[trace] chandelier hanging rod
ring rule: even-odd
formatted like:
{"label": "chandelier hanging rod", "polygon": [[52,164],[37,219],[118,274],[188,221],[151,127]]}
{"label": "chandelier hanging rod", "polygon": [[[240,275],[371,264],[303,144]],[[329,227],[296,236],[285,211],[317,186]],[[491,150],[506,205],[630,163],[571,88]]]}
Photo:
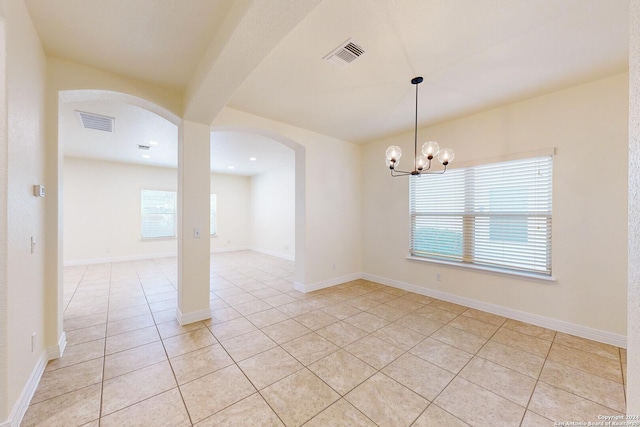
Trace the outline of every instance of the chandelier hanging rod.
{"label": "chandelier hanging rod", "polygon": [[[438,142],[430,141],[424,143],[421,150],[422,155],[418,155],[417,142],[418,116],[418,85],[423,82],[423,77],[415,77],[410,81],[416,87],[415,104],[414,133],[414,167],[413,171],[406,171],[398,170],[399,160],[402,155],[402,150],[397,146],[390,146],[386,151],[386,163],[390,170],[392,177],[412,175],[433,174],[442,174],[446,172],[447,166],[454,158],[454,151],[448,148],[440,150]],[[443,171],[430,171],[432,159],[436,156],[443,166]]]}

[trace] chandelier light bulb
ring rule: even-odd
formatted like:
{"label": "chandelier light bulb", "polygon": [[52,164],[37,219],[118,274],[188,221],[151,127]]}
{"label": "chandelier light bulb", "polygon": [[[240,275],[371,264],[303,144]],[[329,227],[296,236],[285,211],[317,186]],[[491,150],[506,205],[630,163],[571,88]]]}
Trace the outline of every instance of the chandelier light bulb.
{"label": "chandelier light bulb", "polygon": [[429,163],[429,159],[427,157],[420,155],[419,154],[416,158],[415,166],[418,171],[420,171],[424,169],[427,165]]}
{"label": "chandelier light bulb", "polygon": [[433,141],[429,141],[424,143],[422,147],[422,151],[423,155],[427,157],[428,159],[432,159],[434,157],[438,154],[440,150],[439,145],[437,142]]}
{"label": "chandelier light bulb", "polygon": [[392,163],[391,160],[387,159],[385,159],[385,162],[388,168],[389,167],[391,169],[395,169],[399,164],[399,160],[396,160],[396,161]]}
{"label": "chandelier light bulb", "polygon": [[402,155],[402,150],[397,146],[390,146],[386,151],[386,158],[391,162],[397,163],[401,157]]}
{"label": "chandelier light bulb", "polygon": [[441,150],[438,155],[438,158],[441,163],[446,166],[447,165],[454,159],[455,155],[453,150],[448,148]]}

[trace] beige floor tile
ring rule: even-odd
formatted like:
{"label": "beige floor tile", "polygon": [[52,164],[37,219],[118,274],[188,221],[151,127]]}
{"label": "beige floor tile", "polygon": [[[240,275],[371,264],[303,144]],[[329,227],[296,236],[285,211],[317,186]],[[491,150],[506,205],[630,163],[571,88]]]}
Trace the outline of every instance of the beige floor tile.
{"label": "beige floor tile", "polygon": [[167,360],[167,357],[162,343],[158,341],[106,356],[104,360],[104,381],[132,371],[161,362]]}
{"label": "beige floor tile", "polygon": [[203,322],[208,326],[216,324],[225,322],[242,317],[243,316],[231,307],[224,307],[222,308],[214,309],[211,314],[211,318]]}
{"label": "beige floor tile", "polygon": [[347,304],[351,305],[356,308],[363,311],[367,311],[381,304],[381,303],[372,299],[366,298],[366,296],[359,296],[361,297],[354,298],[346,301]]}
{"label": "beige floor tile", "polygon": [[438,426],[457,427],[469,427],[469,425],[434,404],[431,404],[416,421],[411,427],[434,427]]}
{"label": "beige floor tile", "polygon": [[216,343],[216,340],[208,328],[201,328],[179,335],[164,339],[163,342],[164,346],[169,357],[171,358],[202,348],[207,347]]}
{"label": "beige floor tile", "polygon": [[503,326],[509,329],[539,338],[551,341],[554,339],[556,332],[545,328],[533,325],[515,320],[511,319],[508,319]]}
{"label": "beige floor tile", "polygon": [[263,288],[258,290],[252,291],[250,291],[251,294],[260,299],[262,299],[273,296],[282,294],[281,292],[275,289],[269,287],[265,287]]}
{"label": "beige floor tile", "polygon": [[620,358],[619,351],[617,347],[610,345],[558,332],[555,337],[554,343],[560,344],[569,347],[592,353],[618,361]]}
{"label": "beige floor tile", "polygon": [[287,426],[300,426],[317,414],[339,399],[339,395],[307,369],[303,369],[265,388],[261,393],[266,401]]}
{"label": "beige floor tile", "polygon": [[389,301],[385,303],[386,305],[403,310],[408,312],[412,312],[424,307],[425,305],[415,300],[410,299],[403,296]]}
{"label": "beige floor tile", "polygon": [[168,309],[170,310],[165,310],[152,313],[152,315],[156,324],[161,324],[167,322],[172,321],[176,319],[176,311],[172,309]]}
{"label": "beige floor tile", "polygon": [[538,338],[509,329],[503,327],[498,330],[490,340],[525,351],[540,357],[546,358],[549,352],[552,342]]}
{"label": "beige floor tile", "polygon": [[525,412],[525,408],[501,397],[460,377],[456,377],[449,385],[435,400],[435,404],[470,425],[485,426],[519,426]]}
{"label": "beige floor tile", "polygon": [[243,335],[220,343],[236,362],[246,359],[276,346],[278,345],[261,331],[254,331]]}
{"label": "beige floor tile", "polygon": [[211,326],[209,327],[214,336],[220,341],[231,339],[255,330],[258,329],[253,324],[244,318],[238,318]]}
{"label": "beige floor tile", "polygon": [[381,373],[377,373],[344,397],[345,399],[369,418],[380,426],[389,426],[393,427],[408,426],[414,422],[430,402],[394,380]]}
{"label": "beige floor tile", "polygon": [[345,319],[359,313],[362,311],[346,303],[338,304],[322,308],[322,312],[323,311],[327,313],[340,320]]}
{"label": "beige floor tile", "polygon": [[120,334],[148,327],[155,326],[155,323],[152,314],[144,314],[144,315],[132,317],[127,319],[107,323],[107,337],[109,337]]}
{"label": "beige floor tile", "polygon": [[376,427],[376,425],[359,411],[344,399],[341,399],[317,415],[304,425],[307,427],[325,427],[330,426],[353,427]]}
{"label": "beige floor tile", "polygon": [[168,390],[177,386],[169,363],[165,361],[104,381],[103,385],[102,404],[102,416],[109,414]]}
{"label": "beige floor tile", "polygon": [[375,291],[368,293],[364,294],[365,297],[376,301],[382,304],[398,298],[398,297],[385,292],[379,291]]}
{"label": "beige floor tile", "polygon": [[102,418],[100,423],[101,427],[151,426],[156,427],[190,427],[191,425],[188,414],[178,389],[174,388],[166,392],[157,395],[113,413]]}
{"label": "beige floor tile", "polygon": [[402,295],[401,298],[403,298],[418,302],[422,304],[423,305],[427,305],[435,301],[435,299],[427,296],[409,292],[409,293]]}
{"label": "beige floor tile", "polygon": [[375,373],[376,369],[366,363],[358,358],[343,350],[340,350],[310,365],[309,369],[313,372],[326,383],[343,396]]}
{"label": "beige floor tile", "polygon": [[95,420],[85,424],[79,427],[99,427],[99,420]]}
{"label": "beige floor tile", "polygon": [[273,427],[284,427],[284,425],[273,411],[264,400],[258,392],[224,409],[196,424],[194,427],[227,427],[250,426]]}
{"label": "beige floor tile", "polygon": [[560,345],[554,342],[549,353],[548,360],[554,361],[564,364],[618,383],[623,383],[620,361],[598,355],[594,353],[584,351],[573,348]]}
{"label": "beige floor tile", "polygon": [[624,384],[627,384],[627,350],[625,349],[620,348],[621,366],[621,367],[623,374],[623,378]]}
{"label": "beige floor tile", "polygon": [[71,319],[64,319],[63,323],[65,331],[71,331],[98,325],[106,325],[107,321],[107,314],[106,313],[102,314],[85,316]]}
{"label": "beige floor tile", "polygon": [[477,353],[487,340],[487,338],[481,337],[447,325],[430,335],[431,337],[438,340],[463,350],[470,353]]}
{"label": "beige floor tile", "polygon": [[427,336],[432,334],[437,331],[444,326],[444,324],[427,318],[418,314],[413,313],[405,316],[397,320],[395,323],[410,329]]}
{"label": "beige floor tile", "polygon": [[273,340],[279,344],[283,344],[301,336],[308,334],[311,330],[292,319],[287,319],[287,320],[262,328],[262,331],[266,334]]}
{"label": "beige floor tile", "polygon": [[572,393],[567,392],[542,382],[538,382],[530,403],[528,409],[544,417],[553,421],[564,421],[568,420],[590,422],[599,422],[598,415],[619,415],[621,414],[610,409],[583,398]]}
{"label": "beige floor tile", "polygon": [[276,347],[239,362],[238,365],[245,374],[257,389],[260,390],[305,367],[280,347]]}
{"label": "beige floor tile", "polygon": [[106,325],[104,324],[68,331],[65,332],[67,340],[67,346],[70,346],[83,343],[100,339],[104,339],[106,336]]}
{"label": "beige floor tile", "polygon": [[386,320],[390,322],[394,322],[408,315],[410,313],[404,310],[384,304],[381,304],[366,311],[369,313],[375,315]]}
{"label": "beige floor tile", "polygon": [[177,297],[177,290],[175,289],[171,289],[165,292],[158,292],[147,295],[146,296],[146,300],[150,303],[154,303],[156,302],[169,300],[178,298]]}
{"label": "beige floor tile", "polygon": [[51,361],[46,365],[46,370],[50,371],[83,362],[94,359],[104,357],[105,340],[102,339],[97,340],[71,346],[67,346],[62,357]]}
{"label": "beige floor tile", "polygon": [[431,402],[449,383],[454,378],[453,374],[414,355],[406,353],[384,368],[382,372]]}
{"label": "beige floor tile", "polygon": [[436,365],[452,373],[457,374],[471,359],[473,355],[464,351],[437,340],[431,338],[427,338],[408,352]]}
{"label": "beige floor tile", "polygon": [[445,324],[449,322],[459,316],[460,314],[438,308],[428,305],[416,311],[415,313],[432,320]]}
{"label": "beige floor tile", "polygon": [[402,289],[392,287],[388,286],[384,286],[384,285],[380,286],[373,282],[367,282],[382,291],[388,293],[392,295],[399,296],[407,295],[410,293],[409,292]]}
{"label": "beige floor tile", "polygon": [[498,329],[498,326],[487,323],[465,316],[461,315],[449,322],[447,326],[453,327],[475,335],[477,335],[483,338],[491,338]]}
{"label": "beige floor tile", "polygon": [[100,406],[101,384],[94,384],[94,385],[84,388],[47,400],[31,405],[27,410],[21,424],[22,427],[33,427],[37,426],[48,427],[65,427],[84,424],[98,418],[100,414]]}
{"label": "beige floor tile", "polygon": [[316,310],[296,317],[295,320],[299,323],[313,331],[324,327],[334,323],[339,322],[337,318],[321,310]]}
{"label": "beige floor tile", "polygon": [[281,346],[283,348],[304,365],[307,366],[316,361],[339,349],[336,345],[314,332],[311,333],[286,343]]}
{"label": "beige floor tile", "polygon": [[245,316],[267,310],[272,308],[272,306],[263,301],[259,300],[250,301],[245,303],[233,306],[234,309],[240,313]]}
{"label": "beige floor tile", "polygon": [[374,332],[372,335],[386,342],[404,350],[408,350],[424,340],[426,336],[397,324],[392,323]]}
{"label": "beige floor tile", "polygon": [[367,336],[343,348],[344,349],[367,363],[377,369],[381,369],[403,354],[405,350],[401,349],[372,336]]}
{"label": "beige floor tile", "polygon": [[527,410],[523,420],[520,427],[548,427],[555,426],[554,422],[535,413]]}
{"label": "beige floor tile", "polygon": [[297,301],[288,304],[280,305],[277,309],[292,318],[318,309],[309,304],[307,304],[303,301]]}
{"label": "beige floor tile", "polygon": [[613,409],[619,412],[626,412],[626,407],[624,389],[623,385],[566,365],[565,365],[547,359],[539,380],[556,387],[573,393],[588,399],[594,402]]}
{"label": "beige floor tile", "polygon": [[523,374],[497,364],[479,357],[474,357],[465,367],[460,373],[459,376],[521,406],[526,407],[532,394],[536,384],[536,380]]}
{"label": "beige floor tile", "polygon": [[160,337],[155,326],[139,329],[106,338],[105,354],[111,354],[160,340]]}
{"label": "beige floor tile", "polygon": [[505,317],[482,311],[477,309],[469,308],[461,314],[466,317],[470,317],[474,319],[500,327],[505,323],[507,319]]}
{"label": "beige floor tile", "polygon": [[478,353],[477,355],[498,364],[529,376],[533,378],[537,378],[542,369],[545,359],[512,347],[501,344],[490,340]]}
{"label": "beige floor tile", "polygon": [[219,411],[255,393],[256,389],[251,384],[237,366],[232,365],[180,386],[185,404],[190,415],[193,423],[197,423]]}
{"label": "beige floor tile", "polygon": [[103,359],[95,359],[89,361],[43,373],[37,388],[31,401],[32,405],[43,401],[55,397],[98,383],[102,380],[103,366]]}
{"label": "beige floor tile", "polygon": [[467,307],[446,301],[436,299],[431,303],[429,305],[436,308],[441,309],[452,312],[457,314],[461,314],[468,309]]}
{"label": "beige floor tile", "polygon": [[176,309],[177,307],[177,300],[168,300],[166,301],[161,301],[149,304],[149,308],[150,308],[152,312],[160,311],[170,309]]}
{"label": "beige floor tile", "polygon": [[263,328],[288,319],[290,317],[274,308],[273,308],[256,313],[252,314],[246,317],[246,319],[259,328]]}
{"label": "beige floor tile", "polygon": [[371,333],[383,327],[390,322],[386,320],[374,315],[367,312],[363,312],[350,317],[345,319],[344,322],[348,323],[361,329],[366,332]]}
{"label": "beige floor tile", "polygon": [[175,320],[157,325],[158,331],[162,339],[164,339],[196,330],[198,329],[205,328],[204,322],[194,322],[186,325],[182,325],[176,320]]}
{"label": "beige floor tile", "polygon": [[365,331],[341,321],[320,329],[315,332],[329,340],[340,347],[343,347],[367,335]]}
{"label": "beige floor tile", "polygon": [[281,295],[276,295],[264,298],[263,301],[273,307],[278,307],[282,305],[288,304],[296,301],[295,299],[290,296],[283,294],[279,294]]}
{"label": "beige floor tile", "polygon": [[233,364],[234,362],[220,344],[216,344],[170,359],[170,362],[179,385],[181,385],[206,375]]}

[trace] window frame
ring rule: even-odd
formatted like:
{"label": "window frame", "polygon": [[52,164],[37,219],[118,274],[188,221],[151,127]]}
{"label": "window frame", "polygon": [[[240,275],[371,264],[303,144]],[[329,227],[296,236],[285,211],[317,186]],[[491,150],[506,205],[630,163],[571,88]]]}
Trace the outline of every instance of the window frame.
{"label": "window frame", "polygon": [[[462,163],[448,170],[447,175],[457,170],[459,175],[464,176],[463,193],[464,206],[457,205],[453,202],[448,206],[452,210],[448,212],[435,210],[426,215],[415,206],[423,206],[428,196],[418,195],[420,184],[414,185],[415,180],[429,180],[432,176],[410,177],[409,190],[409,253],[406,259],[458,267],[554,281],[552,265],[552,210],[554,155],[556,149],[550,148],[520,155],[489,159],[483,161]],[[492,233],[500,232],[504,224],[493,227],[492,218],[502,222],[505,218],[515,218],[511,223],[513,231],[518,215],[513,213],[501,215],[499,208],[492,211],[478,211],[475,199],[479,197],[468,179],[468,170],[479,169],[498,163],[517,161],[533,161],[547,156],[549,176],[543,184],[548,187],[547,201],[548,211],[541,212],[535,211],[535,214],[521,215],[526,222],[527,230],[533,229],[530,222],[539,218],[545,218],[543,229],[545,244],[544,249],[534,249],[537,255],[540,250],[545,254],[541,263],[545,265],[541,269],[535,262],[533,267],[528,267],[510,265],[507,257],[503,265],[498,265],[495,259],[488,263],[474,252],[474,242],[479,241],[490,247],[491,243],[485,244],[492,239]],[[430,243],[438,246],[440,238],[435,233],[421,241],[420,233],[424,233],[424,227],[440,234],[439,228],[422,225],[423,231],[416,225],[421,215],[434,218],[434,224],[438,224],[437,216],[443,218],[443,224],[458,222],[454,227],[457,233],[450,233],[453,238],[447,239],[448,244],[435,248],[446,251],[439,257],[436,252],[428,253]],[[513,243],[513,247],[509,248],[509,240],[502,239],[506,244],[496,252],[509,254],[513,251],[519,251],[517,244],[525,247],[535,240],[528,237],[526,241]],[[476,229],[477,218],[482,218],[483,224]],[[454,181],[451,192],[460,191]],[[525,256],[521,258],[529,263],[530,259]],[[423,245],[422,250],[417,249],[419,244]],[[517,232],[521,233],[519,224]],[[496,186],[498,193],[501,187]],[[470,208],[469,203],[475,206]],[[445,180],[444,185],[449,185]]]}
{"label": "window frame", "polygon": [[[140,223],[141,227],[140,232],[141,240],[172,239],[177,237],[177,192],[170,190],[141,189],[140,204],[141,219]],[[173,221],[172,234],[160,235],[145,235],[145,219],[148,214],[145,214],[145,193],[165,193],[173,195],[173,200],[172,212],[155,212],[159,215],[171,215]]]}

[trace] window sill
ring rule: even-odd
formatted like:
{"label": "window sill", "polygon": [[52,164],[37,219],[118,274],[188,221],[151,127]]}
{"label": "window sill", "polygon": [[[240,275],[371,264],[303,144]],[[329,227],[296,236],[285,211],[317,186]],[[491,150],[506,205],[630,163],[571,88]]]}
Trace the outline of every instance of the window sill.
{"label": "window sill", "polygon": [[434,264],[445,265],[461,269],[482,271],[513,277],[517,277],[527,279],[532,279],[547,282],[557,282],[557,279],[553,276],[548,276],[504,270],[502,269],[488,267],[469,264],[464,264],[441,260],[419,257],[408,255],[405,259],[412,261],[424,262]]}

